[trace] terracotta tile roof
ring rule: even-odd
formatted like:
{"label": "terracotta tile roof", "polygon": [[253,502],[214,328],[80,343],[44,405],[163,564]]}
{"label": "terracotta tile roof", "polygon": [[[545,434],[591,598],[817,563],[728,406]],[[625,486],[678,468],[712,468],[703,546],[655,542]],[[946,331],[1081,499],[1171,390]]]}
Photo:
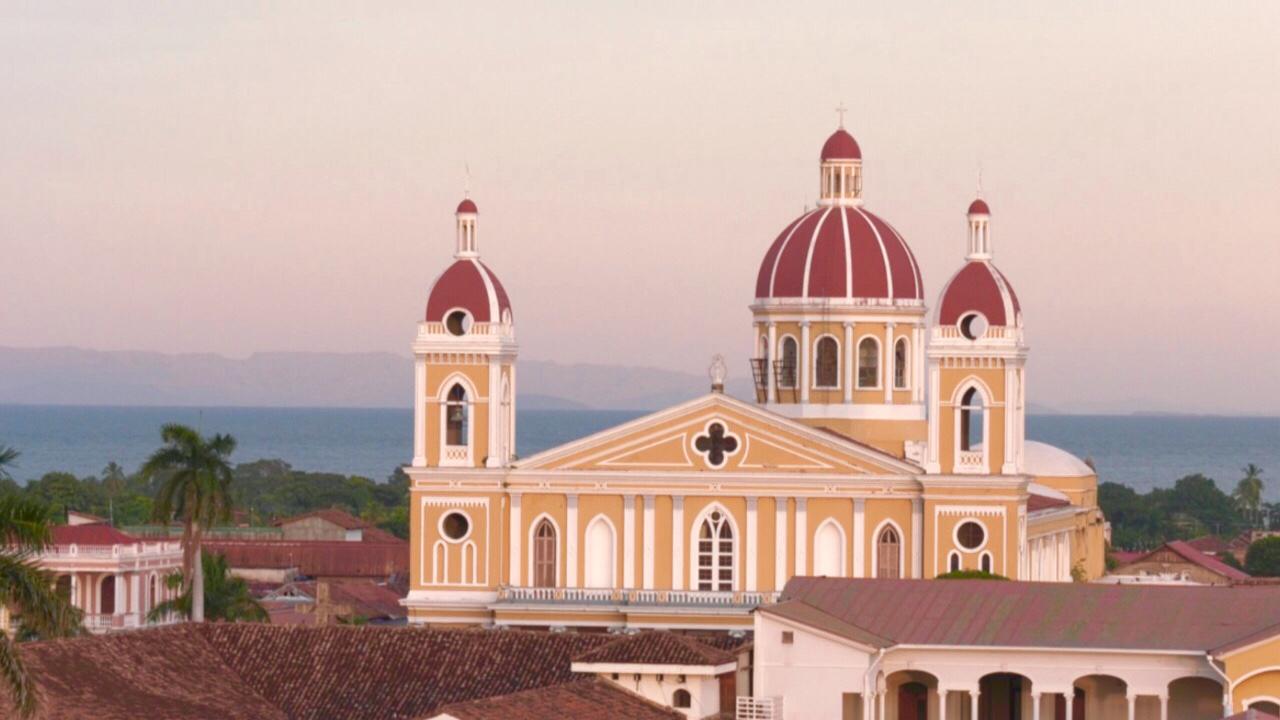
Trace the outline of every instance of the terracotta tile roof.
{"label": "terracotta tile roof", "polygon": [[694,666],[716,666],[735,662],[735,654],[703,643],[696,639],[665,631],[646,631],[616,639],[600,647],[593,649],[573,658],[574,663],[669,665]]}
{"label": "terracotta tile roof", "polygon": [[362,577],[385,578],[398,573],[408,573],[409,547],[407,542],[398,540],[392,543],[325,541],[235,540],[218,538],[204,540],[204,547],[210,551],[225,555],[232,568],[269,568],[273,569],[296,568],[306,577]]}
{"label": "terracotta tile roof", "polygon": [[1185,544],[1203,553],[1214,554],[1226,551],[1230,548],[1228,542],[1216,536],[1210,535],[1206,535],[1185,541]]}
{"label": "terracotta tile roof", "polygon": [[1032,493],[1028,497],[1026,504],[1027,513],[1032,513],[1044,510],[1063,507],[1070,507],[1072,503],[1068,500]]}
{"label": "terracotta tile roof", "polygon": [[87,523],[78,525],[59,525],[51,528],[52,537],[54,545],[68,545],[73,544],[103,546],[136,544],[140,540],[104,523]]}
{"label": "terracotta tile roof", "polygon": [[[809,617],[802,622],[873,645],[872,639],[881,638],[880,647],[901,644],[1019,647],[1105,648],[1151,650],[1216,651],[1273,627],[1280,635],[1280,586],[1231,586],[1203,587],[1067,583],[1000,582],[977,580],[897,580],[796,577],[787,583],[781,600],[805,605]],[[761,608],[764,613],[776,613],[781,606]]]}
{"label": "terracotta tile roof", "polygon": [[433,717],[444,716],[461,720],[508,720],[512,718],[559,718],[565,720],[618,720],[623,718],[637,720],[684,720],[684,714],[657,704],[606,680],[592,678],[489,698],[445,706]]}
{"label": "terracotta tile roof", "polygon": [[351,605],[355,614],[371,619],[378,618],[398,619],[407,617],[406,609],[399,603],[404,595],[385,585],[365,580],[328,581],[330,592],[330,600],[334,603]]}
{"label": "terracotta tile roof", "polygon": [[1113,550],[1110,554],[1118,565],[1126,565],[1145,555],[1146,553],[1138,551]]}
{"label": "terracotta tile roof", "polygon": [[109,720],[138,717],[208,719],[260,718],[266,720],[405,720],[432,715],[440,706],[569,682],[581,677],[572,673],[570,658],[613,639],[608,635],[488,630],[441,630],[362,626],[290,627],[260,624],[191,625],[23,644],[22,648],[43,698],[42,720],[55,718]]}
{"label": "terracotta tile roof", "polygon": [[[223,663],[215,649],[189,625],[157,629],[22,644],[22,656],[36,680],[41,701],[36,717],[45,720],[132,720],[140,717],[163,718],[208,718],[286,720],[286,714],[243,682],[241,675]],[[0,689],[0,716],[10,708],[8,694]]]}
{"label": "terracotta tile roof", "polygon": [[313,518],[321,519],[348,530],[370,527],[368,523],[339,508],[329,508],[309,512],[275,521],[273,525],[277,527],[303,520]]}

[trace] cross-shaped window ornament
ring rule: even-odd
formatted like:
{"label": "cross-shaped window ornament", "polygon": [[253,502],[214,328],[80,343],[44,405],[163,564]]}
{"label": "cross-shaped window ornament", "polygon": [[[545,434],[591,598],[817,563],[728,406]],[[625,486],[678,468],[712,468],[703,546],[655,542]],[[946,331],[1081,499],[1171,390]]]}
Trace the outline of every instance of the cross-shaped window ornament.
{"label": "cross-shaped window ornament", "polygon": [[728,433],[724,425],[719,422],[713,422],[707,428],[705,434],[699,435],[694,438],[694,447],[697,452],[705,457],[708,464],[714,468],[719,468],[724,464],[728,456],[732,455],[739,449],[739,442],[736,436]]}

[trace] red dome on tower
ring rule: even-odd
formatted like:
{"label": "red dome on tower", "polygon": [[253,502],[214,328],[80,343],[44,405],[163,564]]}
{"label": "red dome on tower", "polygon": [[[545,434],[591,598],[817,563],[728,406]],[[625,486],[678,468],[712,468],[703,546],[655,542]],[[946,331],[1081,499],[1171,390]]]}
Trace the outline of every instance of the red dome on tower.
{"label": "red dome on tower", "polygon": [[966,316],[975,312],[981,314],[990,326],[1017,326],[1021,310],[1019,300],[1012,286],[1007,279],[991,262],[984,260],[970,260],[949,280],[940,297],[936,321],[940,325],[956,325]]}
{"label": "red dome on tower", "polygon": [[469,213],[474,214],[478,213],[478,209],[475,203],[469,198],[464,198],[464,200],[457,205],[456,213],[460,214],[465,213]]}
{"label": "red dome on tower", "polygon": [[837,299],[863,299],[875,301],[923,300],[923,286],[917,262],[903,237],[884,220],[856,205],[832,205],[807,212],[784,229],[768,250],[759,269],[756,288],[756,298]]}
{"label": "red dome on tower", "polygon": [[444,322],[447,316],[455,310],[466,310],[473,322],[496,323],[509,319],[511,307],[507,293],[498,278],[489,267],[480,261],[476,241],[477,205],[467,197],[457,207],[458,244],[454,262],[431,285],[424,318],[428,322]]}
{"label": "red dome on tower", "polygon": [[861,152],[858,144],[851,134],[842,127],[836,130],[826,141],[822,147],[821,156],[821,161],[838,160],[861,160]]}
{"label": "red dome on tower", "polygon": [[972,202],[968,209],[967,214],[990,214],[990,210],[988,204],[983,199],[979,198]]}

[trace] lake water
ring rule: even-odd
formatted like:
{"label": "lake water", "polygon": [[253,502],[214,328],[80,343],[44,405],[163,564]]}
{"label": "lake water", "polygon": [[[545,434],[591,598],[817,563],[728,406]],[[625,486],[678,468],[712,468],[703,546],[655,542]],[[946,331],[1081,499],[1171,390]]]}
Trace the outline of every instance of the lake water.
{"label": "lake water", "polygon": [[[21,482],[57,469],[81,475],[96,474],[110,460],[134,470],[159,443],[159,426],[167,421],[189,424],[207,433],[230,432],[240,443],[233,459],[244,462],[262,458],[282,458],[299,469],[361,475],[381,480],[411,457],[411,412],[406,409],[163,408],[146,407],[0,406],[0,444],[15,447],[22,453],[12,474]],[[1028,419],[1028,438],[1054,444],[1095,462],[1102,479],[1122,482],[1140,490],[1169,485],[1184,475],[1201,472],[1217,480],[1224,490],[1232,489],[1245,462],[1263,467],[1267,498],[1280,501],[1280,418],[1040,415]],[[623,411],[529,410],[518,413],[517,450],[522,457],[644,414]]]}

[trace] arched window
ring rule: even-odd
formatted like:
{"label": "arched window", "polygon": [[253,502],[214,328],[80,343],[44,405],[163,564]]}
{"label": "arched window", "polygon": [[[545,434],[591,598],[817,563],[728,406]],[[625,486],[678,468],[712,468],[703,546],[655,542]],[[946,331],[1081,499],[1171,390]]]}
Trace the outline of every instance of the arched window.
{"label": "arched window", "polygon": [[554,587],[556,583],[556,530],[549,519],[543,518],[535,529],[533,548],[533,574],[532,579],[534,587]]}
{"label": "arched window", "polygon": [[99,613],[106,615],[115,614],[115,591],[116,583],[114,575],[107,575],[102,580],[100,585],[99,606]]}
{"label": "arched window", "polygon": [[839,350],[837,341],[833,337],[825,336],[818,340],[816,347],[815,368],[815,387],[822,388],[836,388],[839,384]]}
{"label": "arched window", "polygon": [[980,569],[984,572],[989,573],[993,572],[992,567],[992,555],[988,552],[984,552],[980,557]]}
{"label": "arched window", "polygon": [[448,547],[443,540],[437,540],[433,547],[432,583],[436,584],[448,584]]}
{"label": "arched window", "polygon": [[858,343],[858,361],[857,384],[859,388],[873,389],[879,387],[880,383],[879,360],[879,343],[874,337],[865,337]]}
{"label": "arched window", "polygon": [[697,556],[698,590],[729,591],[733,590],[734,570],[735,540],[732,527],[725,513],[718,509],[711,512],[703,521],[698,532]]}
{"label": "arched window", "polygon": [[901,541],[896,528],[889,526],[883,529],[877,539],[877,554],[876,577],[881,578],[900,578]]}
{"label": "arched window", "polygon": [[468,540],[462,544],[461,553],[461,571],[462,575],[461,582],[464,584],[474,584],[478,582],[477,573],[477,548],[474,540]]}
{"label": "arched window", "polygon": [[611,588],[615,586],[615,567],[616,557],[614,529],[603,516],[598,516],[588,525],[585,535],[585,586],[589,588]]}
{"label": "arched window", "polygon": [[894,385],[895,389],[902,390],[908,388],[908,351],[906,338],[899,338],[895,344],[894,357]]}
{"label": "arched window", "polygon": [[446,404],[446,444],[453,446],[465,446],[469,445],[468,426],[468,415],[469,411],[465,389],[460,384],[456,384],[449,391]]}
{"label": "arched window", "polygon": [[814,549],[813,574],[818,576],[839,577],[844,576],[844,541],[843,534],[840,528],[835,522],[829,520],[824,522],[815,534]]}
{"label": "arched window", "polygon": [[958,572],[961,568],[961,558],[958,552],[953,551],[949,554],[948,561],[948,570],[951,572]]}
{"label": "arched window", "polygon": [[982,395],[977,388],[973,387],[966,391],[962,397],[960,412],[960,433],[961,449],[965,451],[972,451],[981,447],[984,442],[984,408]]}
{"label": "arched window", "polygon": [[689,691],[685,689],[676,689],[672,696],[672,707],[674,708],[687,709],[691,707],[691,695]]}
{"label": "arched window", "polygon": [[777,369],[778,385],[785,388],[796,388],[798,344],[795,338],[789,336],[783,338],[779,364]]}

